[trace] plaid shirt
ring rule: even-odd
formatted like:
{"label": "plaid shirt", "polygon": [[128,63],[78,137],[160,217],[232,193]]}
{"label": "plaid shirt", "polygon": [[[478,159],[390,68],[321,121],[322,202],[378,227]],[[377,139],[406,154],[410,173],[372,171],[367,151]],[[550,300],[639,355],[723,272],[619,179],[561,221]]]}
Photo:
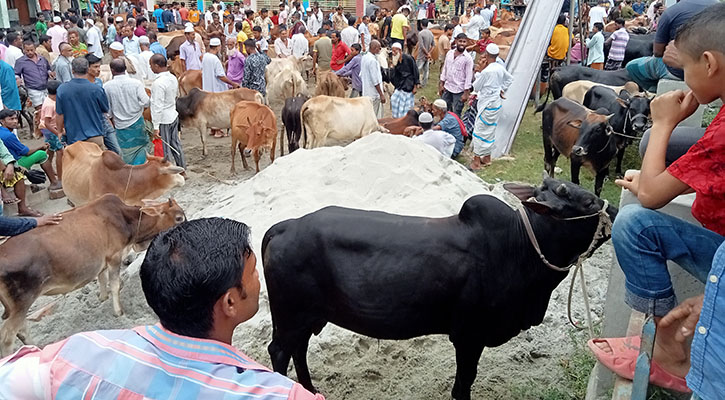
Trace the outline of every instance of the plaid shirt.
{"label": "plaid shirt", "polygon": [[440,76],[440,80],[444,83],[444,89],[452,93],[460,93],[471,88],[473,76],[473,60],[466,50],[456,57],[454,48],[448,51]]}
{"label": "plaid shirt", "polygon": [[181,398],[214,399],[273,399],[324,400],[322,396],[309,393],[298,384],[279,374],[270,371],[234,348],[220,342],[176,335],[157,325],[138,327],[132,330],[115,330],[80,333],[60,342],[46,346],[43,350],[27,345],[14,354],[0,361],[0,399],[119,399],[138,400],[150,398],[176,399]]}

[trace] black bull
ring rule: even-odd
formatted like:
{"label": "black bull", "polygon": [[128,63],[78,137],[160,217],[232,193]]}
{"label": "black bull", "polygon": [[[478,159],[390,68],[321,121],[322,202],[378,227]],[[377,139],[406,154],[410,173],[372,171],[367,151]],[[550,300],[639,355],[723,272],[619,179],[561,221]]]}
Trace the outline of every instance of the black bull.
{"label": "black bull", "polygon": [[[268,348],[275,371],[286,374],[290,359],[293,359],[299,382],[308,389],[314,391],[306,359],[308,342],[312,334],[318,334],[328,322],[374,338],[387,339],[407,339],[428,334],[447,334],[456,349],[457,371],[452,393],[455,399],[469,399],[483,347],[499,346],[526,329],[542,323],[552,291],[568,274],[547,268],[533,248],[518,212],[493,196],[479,195],[468,199],[457,215],[444,218],[422,218],[334,207],[328,207],[298,219],[286,220],[271,227],[263,238],[262,253],[273,324],[273,339]],[[597,214],[604,202],[578,186],[546,177],[542,186],[513,185],[506,188],[523,200],[534,231],[543,253],[550,263],[563,267],[569,265],[589,248],[598,225]],[[605,211],[612,221],[617,210],[611,206]],[[571,220],[566,218],[587,216],[593,217]],[[601,246],[606,238],[594,244]]]}

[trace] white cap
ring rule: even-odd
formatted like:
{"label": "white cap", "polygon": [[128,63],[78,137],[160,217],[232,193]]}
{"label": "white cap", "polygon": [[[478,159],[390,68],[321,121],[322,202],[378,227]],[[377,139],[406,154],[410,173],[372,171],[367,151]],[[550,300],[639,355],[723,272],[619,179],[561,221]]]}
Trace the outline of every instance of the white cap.
{"label": "white cap", "polygon": [[184,33],[193,33],[195,31],[194,28],[193,24],[189,23],[187,23],[184,30]]}
{"label": "white cap", "polygon": [[124,20],[122,16],[117,16],[115,19],[116,22],[123,22]]}
{"label": "white cap", "polygon": [[150,39],[146,36],[144,35],[139,37],[139,43],[142,44],[150,44]]}
{"label": "white cap", "polygon": [[61,21],[61,17],[57,16],[54,16],[52,20],[55,23],[60,23]]}
{"label": "white cap", "polygon": [[221,42],[219,38],[211,38],[209,43],[211,47],[216,46],[220,46],[221,44]]}
{"label": "white cap", "polygon": [[499,53],[499,47],[495,43],[491,43],[487,45],[486,50],[487,53],[493,55],[498,55]]}
{"label": "white cap", "polygon": [[398,42],[392,44],[392,48],[396,48],[402,50],[402,45]]}
{"label": "white cap", "polygon": [[92,19],[88,18],[90,19],[86,19],[85,21],[87,24],[94,25],[95,22]]}
{"label": "white cap", "polygon": [[442,99],[437,99],[433,102],[433,106],[438,107],[436,108],[447,110],[447,103]]}
{"label": "white cap", "polygon": [[124,47],[123,44],[117,41],[114,41],[109,47],[111,50],[124,51]]}
{"label": "white cap", "polygon": [[433,117],[430,113],[426,112],[423,113],[418,116],[418,121],[421,123],[432,123],[433,121]]}

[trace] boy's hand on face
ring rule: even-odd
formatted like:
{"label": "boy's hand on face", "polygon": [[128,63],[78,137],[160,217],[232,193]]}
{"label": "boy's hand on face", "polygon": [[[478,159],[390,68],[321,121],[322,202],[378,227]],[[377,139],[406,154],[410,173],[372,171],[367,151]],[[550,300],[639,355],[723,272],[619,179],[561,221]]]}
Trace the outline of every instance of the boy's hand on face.
{"label": "boy's hand on face", "polygon": [[667,128],[666,130],[670,132],[681,122],[695,112],[699,104],[695,98],[691,91],[686,93],[680,90],[676,90],[657,97],[651,103],[651,111],[653,124],[660,125]]}

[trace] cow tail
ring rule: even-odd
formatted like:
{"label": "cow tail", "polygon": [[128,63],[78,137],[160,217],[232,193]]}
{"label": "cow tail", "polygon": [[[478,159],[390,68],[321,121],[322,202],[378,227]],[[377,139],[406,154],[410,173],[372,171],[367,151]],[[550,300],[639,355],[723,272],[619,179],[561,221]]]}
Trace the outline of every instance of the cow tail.
{"label": "cow tail", "polygon": [[[305,124],[305,120],[304,115],[307,108],[307,106],[306,102],[305,102],[300,110],[300,127],[303,141],[302,148],[307,148],[307,130]],[[297,139],[297,143],[295,143],[297,148],[300,148],[299,143],[299,138],[295,138]]]}
{"label": "cow tail", "polygon": [[[547,94],[544,102],[535,110],[535,114],[540,112],[543,111],[546,106],[551,92],[550,88],[547,88]],[[538,81],[537,84],[539,84]]]}

